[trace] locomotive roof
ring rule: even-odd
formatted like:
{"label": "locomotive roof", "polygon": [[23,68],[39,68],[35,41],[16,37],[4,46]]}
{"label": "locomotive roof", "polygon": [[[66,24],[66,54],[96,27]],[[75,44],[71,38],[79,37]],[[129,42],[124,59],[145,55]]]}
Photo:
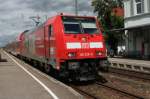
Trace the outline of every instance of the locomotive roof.
{"label": "locomotive roof", "polygon": [[61,13],[60,15],[52,16],[54,17],[49,17],[45,22],[41,23],[37,26],[33,28],[30,30],[26,30],[22,33],[20,34],[29,34],[35,31],[41,27],[43,27],[44,24],[50,19],[58,17],[58,16],[63,17],[72,17],[76,18],[74,17],[79,18],[97,18],[94,16],[81,16],[69,15],[65,15]]}

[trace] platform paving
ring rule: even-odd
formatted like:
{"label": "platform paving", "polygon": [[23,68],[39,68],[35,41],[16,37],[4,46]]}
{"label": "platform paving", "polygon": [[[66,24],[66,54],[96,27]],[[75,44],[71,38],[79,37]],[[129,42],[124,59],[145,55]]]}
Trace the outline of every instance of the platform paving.
{"label": "platform paving", "polygon": [[0,50],[0,51],[2,58],[7,60],[7,62],[0,62],[0,99],[83,99],[83,96],[82,96],[71,88],[56,80],[48,75],[47,75],[23,62],[10,55],[8,55],[2,50]]}

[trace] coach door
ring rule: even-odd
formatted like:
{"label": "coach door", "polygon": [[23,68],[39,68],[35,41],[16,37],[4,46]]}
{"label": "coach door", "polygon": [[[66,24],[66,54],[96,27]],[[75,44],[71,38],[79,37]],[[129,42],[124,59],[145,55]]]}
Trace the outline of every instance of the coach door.
{"label": "coach door", "polygon": [[50,25],[49,28],[49,61],[52,66],[55,67],[56,63],[55,59],[56,61],[55,56],[55,46],[54,48],[55,44],[54,46],[55,42],[54,44],[55,41],[54,36],[53,25]]}
{"label": "coach door", "polygon": [[48,62],[49,63],[54,66],[55,64],[55,55],[54,42],[54,38],[53,40],[54,36],[53,31],[53,27],[54,26],[50,25],[46,27],[46,35],[45,39],[46,45],[46,59]]}

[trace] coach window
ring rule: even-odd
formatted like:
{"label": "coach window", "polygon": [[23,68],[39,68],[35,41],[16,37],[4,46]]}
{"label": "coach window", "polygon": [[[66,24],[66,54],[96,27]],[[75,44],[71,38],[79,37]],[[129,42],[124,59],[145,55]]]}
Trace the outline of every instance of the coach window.
{"label": "coach window", "polygon": [[51,33],[53,32],[53,28],[51,24],[49,27],[49,37],[54,34]]}

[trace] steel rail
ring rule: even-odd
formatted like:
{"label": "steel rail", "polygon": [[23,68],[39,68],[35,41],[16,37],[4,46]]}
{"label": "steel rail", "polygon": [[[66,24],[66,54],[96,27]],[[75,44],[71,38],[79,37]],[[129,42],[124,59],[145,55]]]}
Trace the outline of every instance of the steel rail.
{"label": "steel rail", "polygon": [[91,97],[93,99],[101,99],[87,92],[82,90],[79,88],[71,86],[71,87],[80,93],[85,96]]}
{"label": "steel rail", "polygon": [[150,81],[150,74],[149,73],[145,73],[139,72],[128,70],[120,69],[110,68],[109,71],[111,73],[123,75],[125,76],[132,77],[145,80]]}
{"label": "steel rail", "polygon": [[131,97],[133,97],[137,99],[145,99],[143,97],[133,94],[123,90],[116,88],[112,86],[107,85],[97,82],[95,83],[99,86],[100,86],[110,89],[123,94],[127,95]]}

